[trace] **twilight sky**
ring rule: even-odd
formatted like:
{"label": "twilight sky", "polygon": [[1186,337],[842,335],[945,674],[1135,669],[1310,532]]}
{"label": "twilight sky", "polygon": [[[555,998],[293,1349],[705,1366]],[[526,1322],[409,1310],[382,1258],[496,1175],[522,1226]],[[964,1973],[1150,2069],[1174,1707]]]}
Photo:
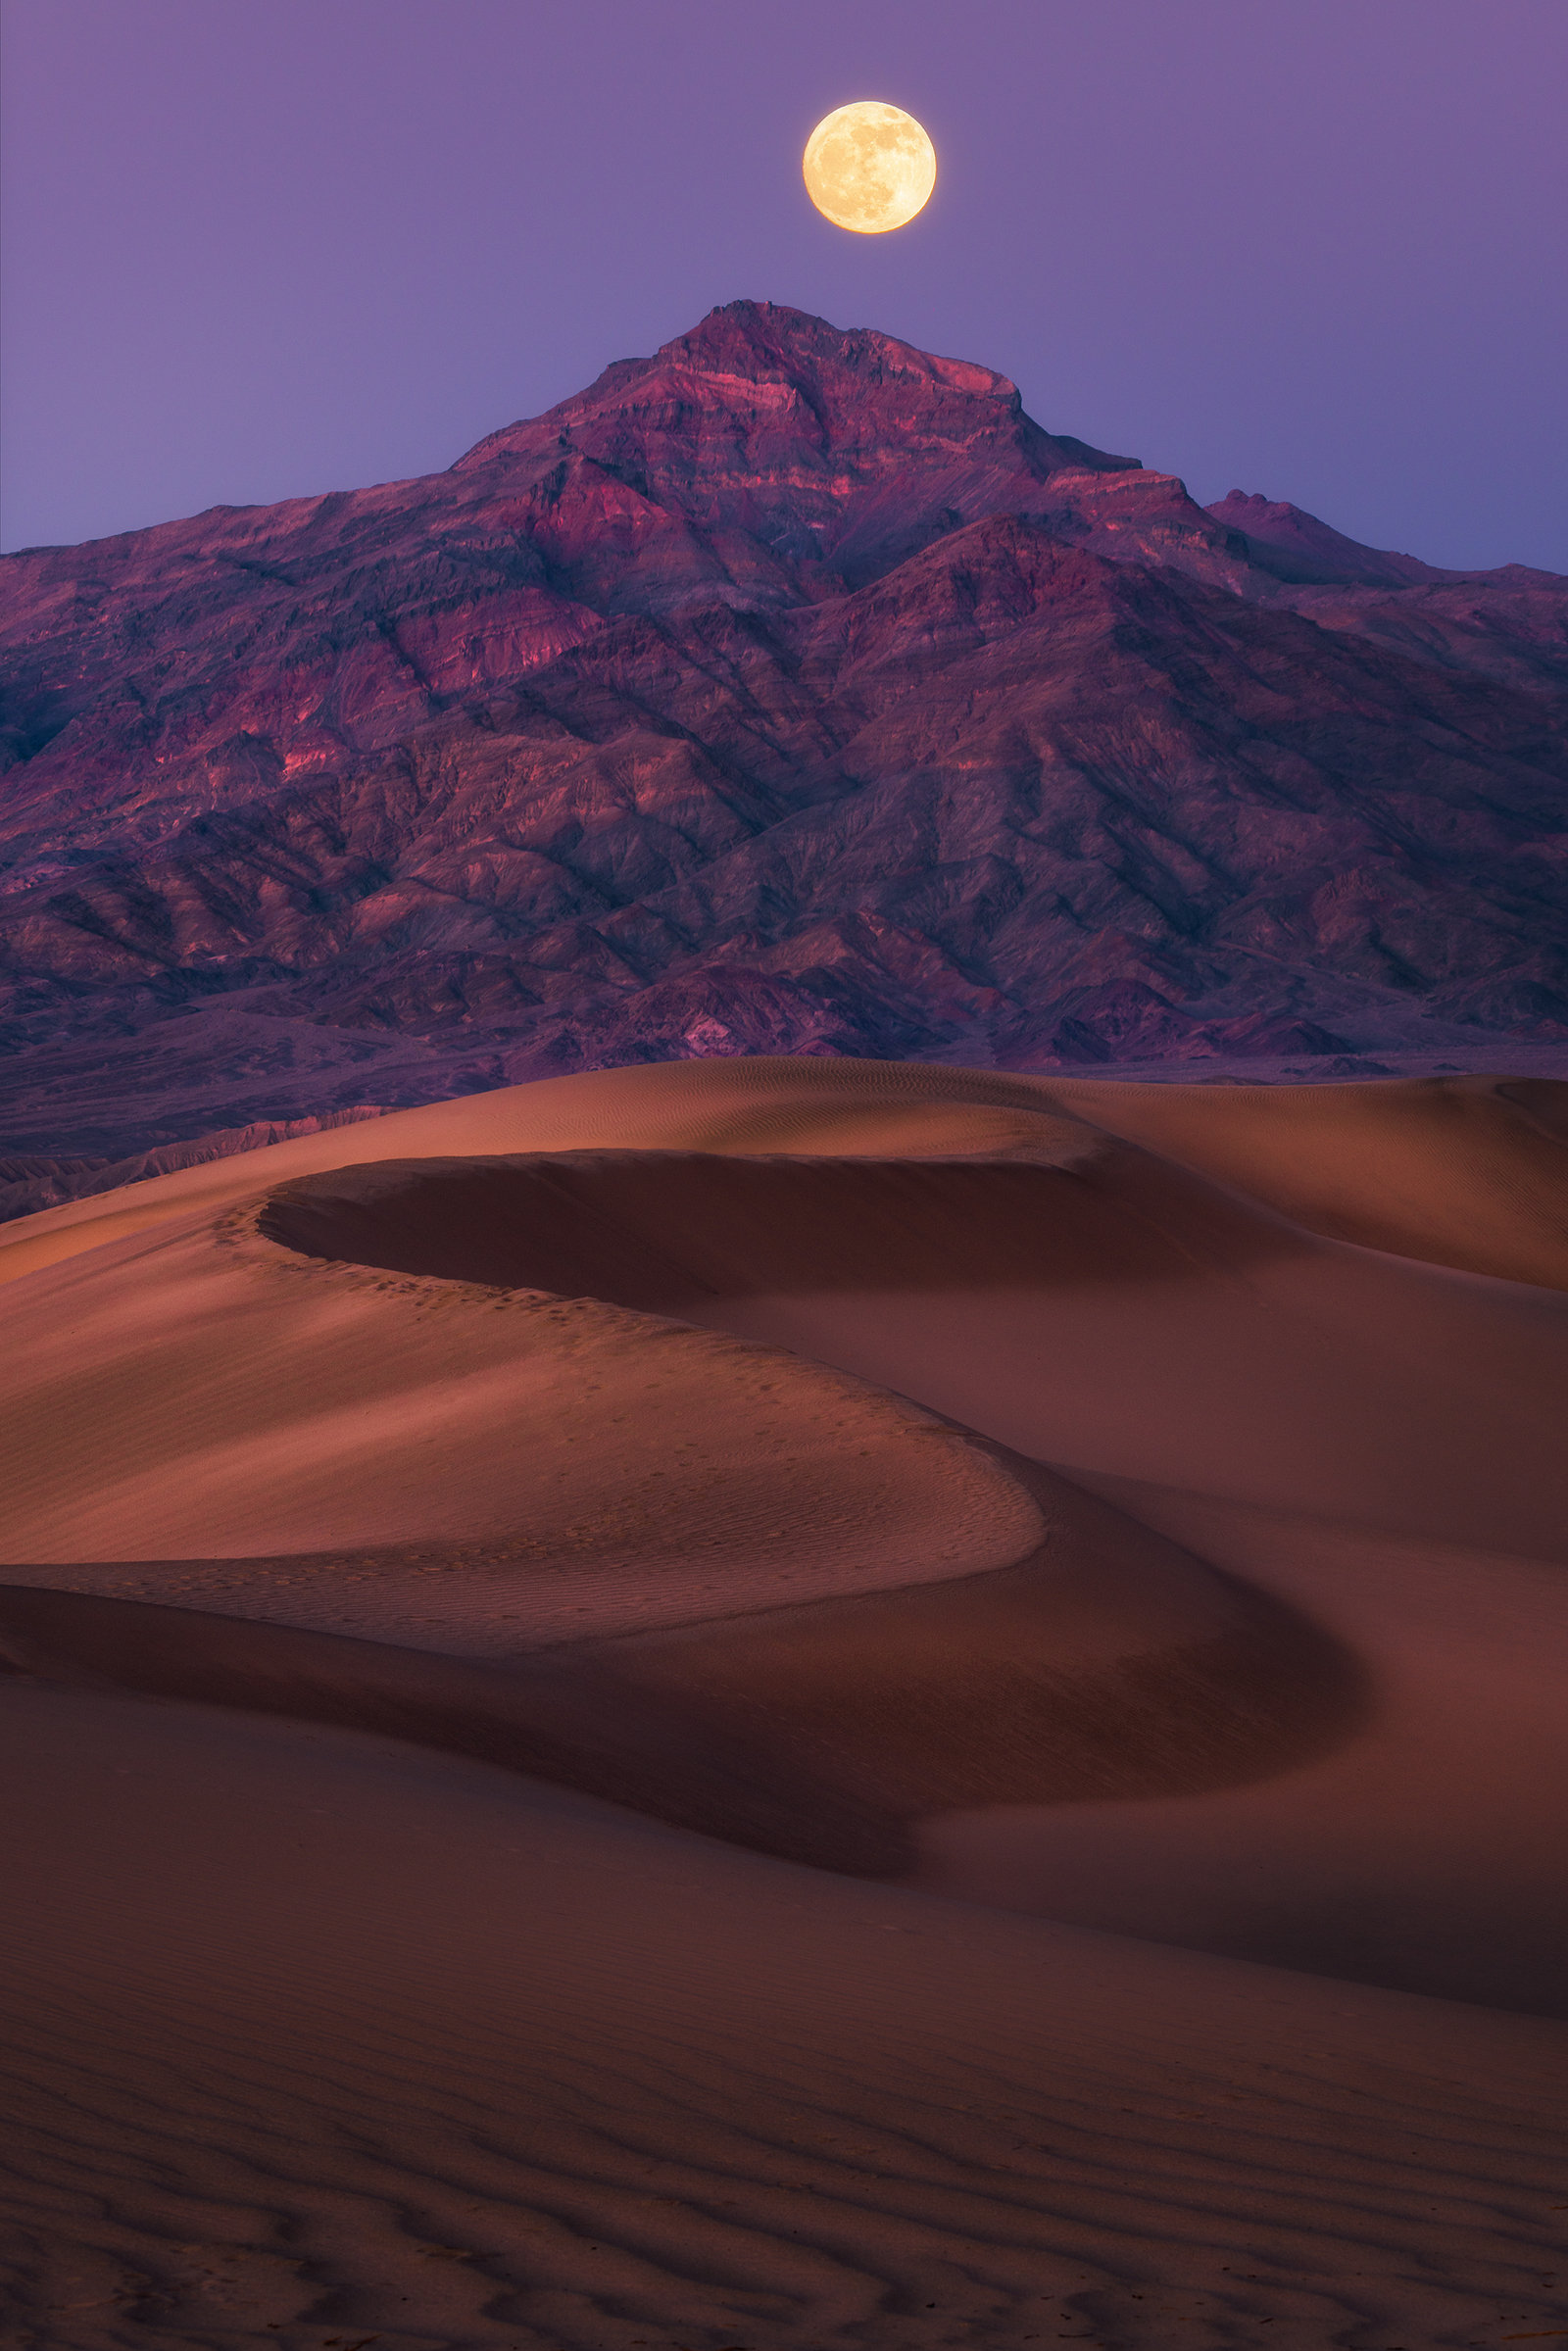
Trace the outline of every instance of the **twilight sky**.
{"label": "twilight sky", "polygon": [[[1356,537],[1447,564],[1568,563],[1568,0],[6,0],[2,546],[79,540],[192,513],[440,469],[487,431],[578,390],[611,359],[650,351],[737,295],[782,301],[1006,371],[1039,421],[1181,474],[1203,502],[1236,487],[1294,500]],[[925,214],[886,238],[846,235],[814,213],[800,182],[800,150],[820,116],[855,97],[886,98],[920,117],[938,147],[939,186]]]}

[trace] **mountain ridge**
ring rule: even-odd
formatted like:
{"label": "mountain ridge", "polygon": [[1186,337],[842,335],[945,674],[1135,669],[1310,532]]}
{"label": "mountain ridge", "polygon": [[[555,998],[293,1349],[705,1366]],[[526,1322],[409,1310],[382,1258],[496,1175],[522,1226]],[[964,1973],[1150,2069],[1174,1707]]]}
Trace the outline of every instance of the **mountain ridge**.
{"label": "mountain ridge", "polygon": [[1042,1067],[1077,1061],[1316,1069],[1568,1050],[1568,581],[1522,569],[1461,574],[1365,549],[1289,505],[1241,495],[1202,510],[1179,480],[1035,425],[1005,376],[770,305],[738,302],[545,414],[486,436],[443,473],[2,559],[0,933],[3,1135],[13,1152],[120,1158],[220,1130],[676,1053],[812,1051]]}

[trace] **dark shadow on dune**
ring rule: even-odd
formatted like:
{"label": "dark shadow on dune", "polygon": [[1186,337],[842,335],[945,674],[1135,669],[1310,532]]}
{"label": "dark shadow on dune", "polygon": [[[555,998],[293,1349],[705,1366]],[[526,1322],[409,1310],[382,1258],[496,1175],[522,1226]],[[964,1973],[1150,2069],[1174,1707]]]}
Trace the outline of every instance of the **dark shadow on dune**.
{"label": "dark shadow on dune", "polygon": [[831,1292],[987,1290],[1172,1279],[1313,1247],[1297,1228],[1132,1147],[1114,1144],[1070,1169],[1024,1160],[896,1160],[730,1156],[681,1151],[606,1151],[381,1162],[342,1168],[278,1187],[258,1221],[266,1237],[300,1253],[410,1274],[599,1298],[641,1311],[674,1314],[718,1298]]}
{"label": "dark shadow on dune", "polygon": [[[1327,1636],[1274,1601],[1188,1560],[1197,1592],[1167,1590],[1158,1573],[1101,1554],[1054,1569],[1047,1550],[1031,1563],[946,1584],[767,1611],[671,1632],[577,1643],[500,1666],[191,1610],[10,1585],[0,1588],[0,1651],[16,1671],[182,1700],[244,1708],[376,1732],[494,1762],[759,1851],[850,1874],[898,1878],[911,1867],[910,1822],[949,1807],[1199,1793],[1264,1778],[1327,1752],[1363,1719],[1369,1694],[1356,1663]],[[1200,1637],[1171,1640],[1172,1620],[1187,1619]]]}
{"label": "dark shadow on dune", "polygon": [[1525,1112],[1541,1130],[1555,1141],[1568,1143],[1568,1085],[1561,1081],[1535,1079],[1506,1079],[1496,1082],[1495,1093]]}

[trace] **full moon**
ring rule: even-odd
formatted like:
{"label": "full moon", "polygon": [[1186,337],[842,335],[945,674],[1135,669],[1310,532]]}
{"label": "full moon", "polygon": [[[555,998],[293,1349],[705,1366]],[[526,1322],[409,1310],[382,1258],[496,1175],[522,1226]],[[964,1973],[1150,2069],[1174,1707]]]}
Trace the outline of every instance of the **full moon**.
{"label": "full moon", "polygon": [[936,157],[930,138],[917,120],[892,105],[862,100],[837,109],[817,124],[807,145],[802,163],[806,186],[815,207],[839,227],[871,235],[903,226],[924,207],[936,182]]}

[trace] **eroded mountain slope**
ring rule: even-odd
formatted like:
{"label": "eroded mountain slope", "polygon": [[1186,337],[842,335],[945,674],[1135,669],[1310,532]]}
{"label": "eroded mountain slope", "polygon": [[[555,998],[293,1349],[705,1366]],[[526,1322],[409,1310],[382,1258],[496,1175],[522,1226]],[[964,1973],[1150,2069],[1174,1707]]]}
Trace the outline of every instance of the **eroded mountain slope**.
{"label": "eroded mountain slope", "polygon": [[1540,573],[1449,574],[1362,549],[1294,509],[1241,498],[1205,514],[1175,480],[1036,427],[1004,377],[770,306],[739,303],[545,416],[492,436],[442,475],[5,559],[5,796],[0,804],[6,1137],[17,1152],[121,1157],[228,1127],[425,1099],[563,1070],[710,1053],[887,1053],[996,1065],[1251,1057],[1314,1072],[1387,1055],[1469,1066],[1568,1040],[1568,586]]}

